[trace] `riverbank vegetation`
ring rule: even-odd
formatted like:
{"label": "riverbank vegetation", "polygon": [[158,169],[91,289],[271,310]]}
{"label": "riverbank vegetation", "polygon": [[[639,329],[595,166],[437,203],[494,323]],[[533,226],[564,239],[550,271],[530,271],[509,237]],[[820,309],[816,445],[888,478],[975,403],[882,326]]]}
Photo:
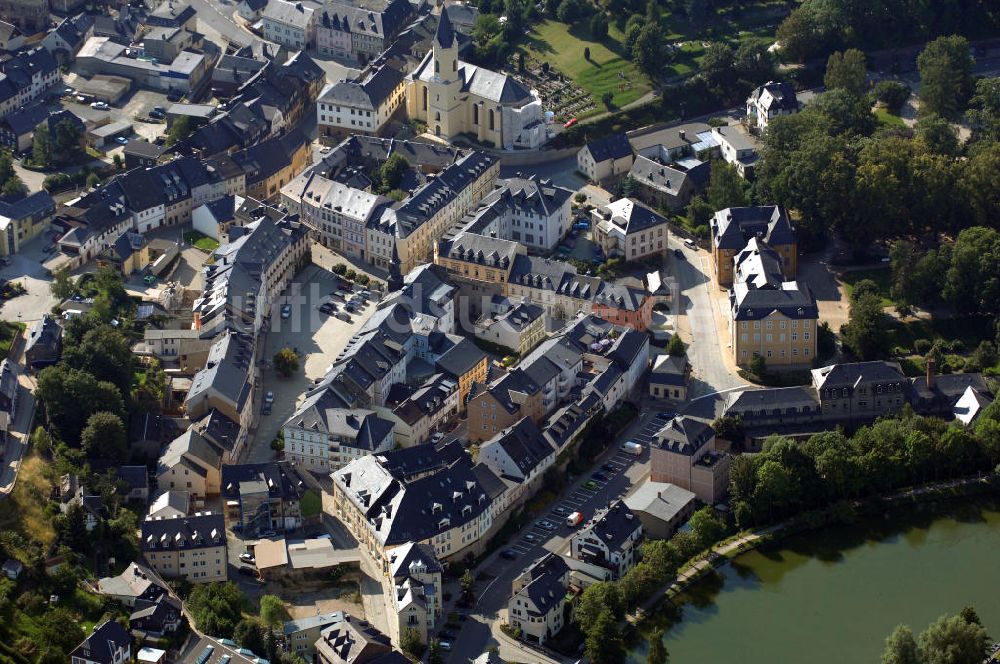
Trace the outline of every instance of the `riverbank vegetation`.
{"label": "riverbank vegetation", "polygon": [[973,607],[965,607],[959,614],[951,616],[943,615],[932,623],[916,638],[908,625],[898,625],[887,638],[881,664],[981,664],[990,655],[990,638]]}
{"label": "riverbank vegetation", "polygon": [[[732,460],[730,493],[732,510],[727,519],[705,506],[690,517],[689,530],[675,534],[670,540],[648,540],[641,545],[641,560],[618,581],[594,584],[582,594],[573,622],[584,642],[584,653],[594,664],[619,664],[626,660],[621,627],[627,612],[633,612],[659,594],[665,585],[697,563],[710,564],[712,556],[703,553],[732,536],[739,542],[747,537],[733,532],[764,527],[790,519],[814,524],[818,519],[805,516],[826,514],[830,518],[853,518],[853,501],[897,494],[907,487],[1000,470],[1000,403],[988,407],[973,430],[904,412],[899,417],[882,419],[848,437],[841,432],[820,432],[801,444],[780,436],[769,437],[759,455],[739,455]],[[744,546],[732,546],[733,554],[746,550]]]}

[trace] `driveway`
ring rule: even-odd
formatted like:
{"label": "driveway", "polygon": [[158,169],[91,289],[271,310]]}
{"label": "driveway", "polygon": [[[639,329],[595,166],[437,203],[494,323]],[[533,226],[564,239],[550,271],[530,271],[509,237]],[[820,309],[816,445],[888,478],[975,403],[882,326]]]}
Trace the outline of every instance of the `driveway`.
{"label": "driveway", "polygon": [[[274,458],[270,444],[284,423],[292,414],[306,391],[315,380],[323,377],[332,363],[374,310],[374,304],[368,304],[353,316],[349,323],[317,311],[335,287],[334,275],[313,263],[294,279],[285,294],[278,299],[271,330],[265,334],[266,342],[261,356],[265,364],[262,374],[261,394],[271,391],[275,395],[271,415],[262,414],[245,462],[261,462]],[[282,378],[269,366],[271,358],[283,347],[297,349],[303,366],[291,378]],[[284,321],[280,316],[280,307],[286,302],[292,305],[292,316]]]}

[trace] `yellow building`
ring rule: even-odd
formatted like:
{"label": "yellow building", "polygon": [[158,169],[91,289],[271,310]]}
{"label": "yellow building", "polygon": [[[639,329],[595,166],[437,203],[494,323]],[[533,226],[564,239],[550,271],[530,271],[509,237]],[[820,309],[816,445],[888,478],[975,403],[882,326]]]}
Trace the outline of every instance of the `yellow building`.
{"label": "yellow building", "polygon": [[793,280],[797,272],[797,244],[795,232],[786,210],[778,206],[759,206],[727,208],[716,212],[710,222],[712,238],[712,262],[717,284],[721,287],[728,288],[734,283],[733,260],[752,238],[760,238],[781,257],[781,270],[786,279]]}
{"label": "yellow building", "polygon": [[407,80],[407,112],[409,117],[426,122],[428,132],[449,140],[461,135],[467,135],[479,142],[506,149],[517,147],[536,149],[545,141],[546,134],[541,102],[526,88],[512,77],[458,60],[458,43],[447,10],[443,7],[431,50]]}
{"label": "yellow building", "polygon": [[223,515],[206,512],[182,517],[148,519],[142,522],[140,545],[143,554],[150,566],[161,575],[168,578],[185,578],[194,583],[204,583],[216,581],[225,581],[228,577],[227,543]]}
{"label": "yellow building", "polygon": [[144,236],[130,230],[120,235],[118,239],[100,254],[97,259],[98,268],[111,267],[126,277],[145,268],[149,263],[149,255],[148,244]]}
{"label": "yellow building", "polygon": [[457,379],[459,387],[458,406],[460,413],[465,407],[466,399],[474,383],[482,383],[486,381],[488,373],[489,357],[471,341],[464,338],[443,354],[436,362],[436,366],[440,371]]}
{"label": "yellow building", "polygon": [[730,295],[731,313],[731,343],[737,365],[748,366],[756,355],[763,357],[767,365],[809,365],[816,355],[818,310],[815,298],[805,284],[795,281],[785,281],[781,271],[782,257],[765,243],[754,238],[733,258],[735,279]]}
{"label": "yellow building", "polygon": [[36,237],[48,228],[55,211],[55,202],[45,190],[31,194],[22,200],[11,203],[0,201],[0,232],[2,236],[0,243],[0,256],[9,256],[17,253],[22,245]]}

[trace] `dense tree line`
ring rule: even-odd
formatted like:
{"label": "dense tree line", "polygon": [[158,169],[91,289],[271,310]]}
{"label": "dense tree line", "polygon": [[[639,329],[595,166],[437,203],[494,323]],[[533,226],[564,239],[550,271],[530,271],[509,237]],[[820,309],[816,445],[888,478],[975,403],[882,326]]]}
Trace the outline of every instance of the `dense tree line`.
{"label": "dense tree line", "polygon": [[980,664],[985,661],[989,653],[990,638],[973,608],[965,607],[957,616],[942,615],[915,638],[909,626],[898,625],[887,638],[881,664]]}
{"label": "dense tree line", "polygon": [[826,507],[839,501],[891,493],[907,486],[994,470],[1000,462],[1000,406],[998,402],[984,411],[973,430],[905,412],[898,417],[882,419],[849,437],[838,431],[815,434],[804,445],[778,435],[768,438],[760,454],[735,456],[731,468],[730,496],[737,527],[744,528],[773,522],[803,511]]}
{"label": "dense tree line", "polygon": [[976,35],[988,33],[989,27],[1000,24],[1000,8],[991,0],[946,0],[926,3],[922,0],[862,0],[858,2],[842,2],[835,0],[806,0],[778,26],[776,36],[786,57],[798,61],[825,56],[834,51],[851,47],[874,49],[902,46],[932,39],[941,35],[954,34]]}
{"label": "dense tree line", "polygon": [[[973,99],[980,135],[964,150],[960,150],[954,129],[935,112],[920,117],[915,132],[905,129],[878,129],[871,108],[874,96],[854,93],[856,76],[848,70],[863,71],[863,59],[846,66],[842,58],[829,70],[827,78],[842,85],[823,94],[799,113],[774,119],[764,137],[755,198],[801,211],[800,226],[808,238],[835,232],[858,246],[905,236],[940,232],[954,234],[973,225],[996,226],[1000,215],[1000,143],[988,139],[997,126],[998,103],[989,97],[990,86],[984,83]],[[938,86],[936,106],[943,112],[966,108],[963,85],[938,85],[930,80],[921,95]],[[963,77],[968,58],[966,49],[965,62],[954,63],[951,55],[932,56],[949,62],[932,68],[950,72],[940,79],[953,82]],[[897,97],[898,87],[890,86],[875,92]],[[932,43],[924,53],[938,51]]]}

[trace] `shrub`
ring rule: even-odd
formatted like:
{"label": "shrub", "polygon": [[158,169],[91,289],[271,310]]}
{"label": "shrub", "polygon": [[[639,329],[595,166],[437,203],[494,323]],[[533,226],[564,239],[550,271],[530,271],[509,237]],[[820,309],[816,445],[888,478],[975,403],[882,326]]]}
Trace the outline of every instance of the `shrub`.
{"label": "shrub", "polygon": [[345,278],[351,281],[355,281],[357,277],[356,271],[352,269],[347,269],[346,273],[344,274]]}
{"label": "shrub", "polygon": [[908,99],[911,93],[910,87],[898,81],[887,80],[878,82],[874,89],[874,93],[876,100],[881,102],[893,113],[898,114],[902,107]]}
{"label": "shrub", "polygon": [[357,275],[356,279],[356,283],[363,285],[367,285],[370,281],[370,277],[366,274],[361,273]]}
{"label": "shrub", "polygon": [[347,267],[343,264],[338,263],[332,267],[332,272],[339,275],[344,275],[347,271]]}
{"label": "shrub", "polygon": [[932,342],[927,339],[921,338],[914,341],[914,350],[917,354],[922,355],[926,355],[930,350],[932,346]]}

